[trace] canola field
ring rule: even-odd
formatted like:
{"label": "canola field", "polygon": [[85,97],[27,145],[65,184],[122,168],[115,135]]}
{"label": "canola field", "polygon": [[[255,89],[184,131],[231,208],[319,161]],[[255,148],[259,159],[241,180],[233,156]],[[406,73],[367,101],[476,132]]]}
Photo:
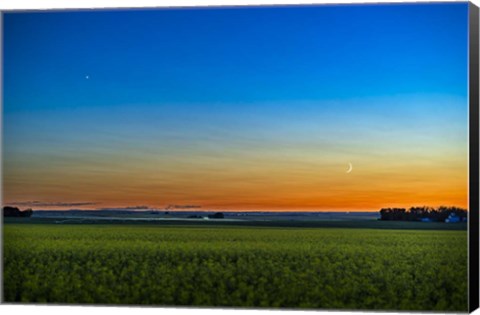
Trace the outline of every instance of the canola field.
{"label": "canola field", "polygon": [[467,311],[467,231],[398,230],[325,228],[321,229],[201,226],[89,225],[4,224],[3,238],[4,270],[4,298],[6,302],[43,303],[171,305],[241,307],[406,310]]}

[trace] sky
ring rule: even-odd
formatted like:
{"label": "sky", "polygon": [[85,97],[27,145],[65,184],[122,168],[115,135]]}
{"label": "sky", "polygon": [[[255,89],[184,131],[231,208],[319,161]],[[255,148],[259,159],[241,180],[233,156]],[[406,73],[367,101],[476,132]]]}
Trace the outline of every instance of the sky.
{"label": "sky", "polygon": [[468,208],[468,7],[466,3],[372,5],[324,5],[320,6],[40,12],[4,13],[3,160],[3,204],[46,209],[88,209],[144,206],[161,209],[169,205],[196,205],[206,210],[377,211],[383,207],[396,207],[453,205]]}

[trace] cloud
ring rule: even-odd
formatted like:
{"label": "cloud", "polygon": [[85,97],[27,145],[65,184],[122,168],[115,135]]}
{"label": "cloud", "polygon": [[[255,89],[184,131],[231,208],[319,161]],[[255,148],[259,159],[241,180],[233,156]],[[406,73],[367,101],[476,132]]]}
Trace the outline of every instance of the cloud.
{"label": "cloud", "polygon": [[23,201],[21,202],[12,202],[12,204],[19,206],[40,207],[72,207],[85,206],[97,204],[94,202],[74,202],[70,203],[62,202],[52,202],[32,201]]}
{"label": "cloud", "polygon": [[127,211],[144,210],[151,210],[153,211],[158,209],[151,208],[147,206],[129,206],[127,207],[110,207],[98,208],[95,210],[100,210],[119,211]]}
{"label": "cloud", "polygon": [[139,205],[141,206],[131,206],[124,208],[127,209],[149,209],[149,207],[144,205]]}
{"label": "cloud", "polygon": [[169,205],[165,208],[166,210],[175,209],[197,209],[202,207],[199,205],[190,205],[186,204],[188,205]]}
{"label": "cloud", "polygon": [[118,207],[114,207],[100,208],[97,210],[147,210],[151,209],[147,206],[143,205],[138,205],[140,206],[136,206]]}

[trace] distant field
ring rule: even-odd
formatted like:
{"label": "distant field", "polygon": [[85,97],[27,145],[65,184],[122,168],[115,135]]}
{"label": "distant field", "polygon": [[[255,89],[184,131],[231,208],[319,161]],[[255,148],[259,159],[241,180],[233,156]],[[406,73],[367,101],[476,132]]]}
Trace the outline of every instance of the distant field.
{"label": "distant field", "polygon": [[229,227],[256,227],[263,228],[267,227],[290,228],[339,228],[372,229],[385,229],[430,230],[467,230],[467,223],[460,223],[448,224],[440,222],[431,222],[427,223],[421,222],[397,221],[361,220],[295,220],[273,219],[269,216],[269,220],[232,220],[218,219],[214,220],[188,219],[153,220],[149,218],[132,218],[130,217],[114,219],[109,217],[99,218],[89,218],[83,217],[71,218],[57,217],[59,218],[43,217],[33,217],[31,218],[4,218],[4,222],[8,223],[23,224],[53,224],[57,225],[68,224],[73,225],[78,224],[83,225],[88,224],[92,225],[96,224],[107,225],[136,225],[175,226],[216,227],[220,226]]}
{"label": "distant field", "polygon": [[24,224],[6,223],[4,227],[4,292],[6,302],[128,304],[219,306],[356,309],[467,311],[467,231],[444,230],[317,228],[229,226],[210,225],[205,226],[83,224]]}

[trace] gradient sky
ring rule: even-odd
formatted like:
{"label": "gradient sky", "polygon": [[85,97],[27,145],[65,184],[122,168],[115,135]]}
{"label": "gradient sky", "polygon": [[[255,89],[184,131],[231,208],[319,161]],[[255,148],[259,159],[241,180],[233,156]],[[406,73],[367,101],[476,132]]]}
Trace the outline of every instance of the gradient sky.
{"label": "gradient sky", "polygon": [[[169,204],[194,204],[206,209],[244,210],[377,210],[382,207],[426,205],[451,205],[467,207],[468,143],[467,51],[468,3],[445,4],[349,5],[285,7],[14,13],[4,14],[3,194],[5,204],[43,203],[42,208],[91,208],[137,206],[164,207]],[[353,172],[347,173],[348,163],[353,164]]]}

